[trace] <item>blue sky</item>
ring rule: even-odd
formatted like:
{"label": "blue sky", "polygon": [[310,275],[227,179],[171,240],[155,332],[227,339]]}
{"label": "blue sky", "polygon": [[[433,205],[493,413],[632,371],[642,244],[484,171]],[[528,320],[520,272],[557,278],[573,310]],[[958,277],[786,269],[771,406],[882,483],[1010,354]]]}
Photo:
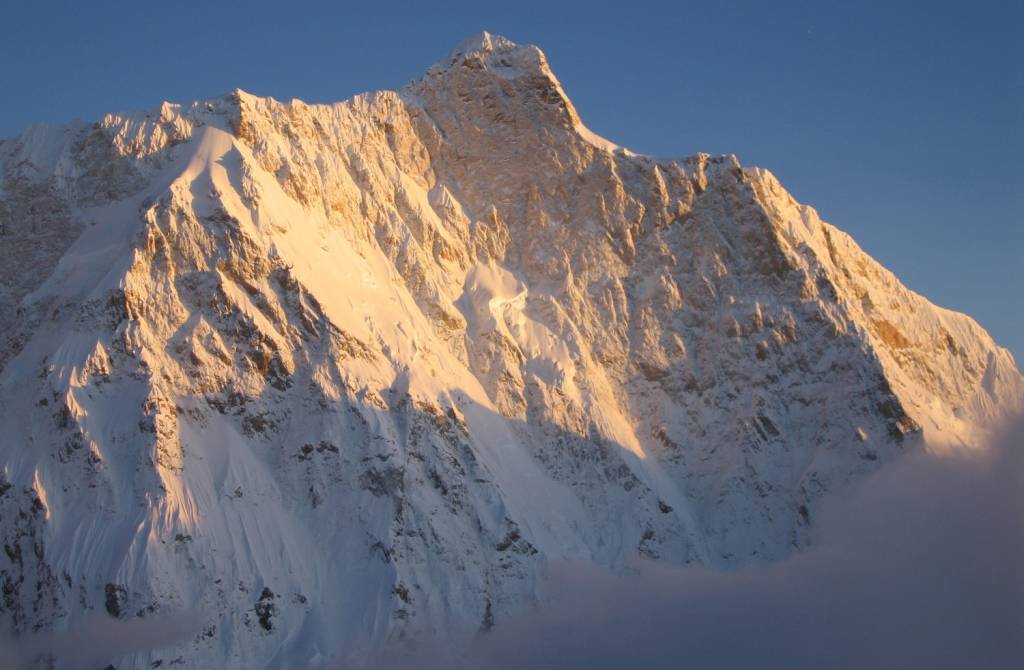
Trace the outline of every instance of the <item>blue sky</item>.
{"label": "blue sky", "polygon": [[0,9],[0,136],[11,136],[32,122],[96,118],[108,111],[147,108],[167,99],[179,102],[218,95],[238,86],[257,94],[317,102],[341,100],[363,90],[398,87],[417,76],[468,36],[483,29],[542,47],[588,127],[638,152],[668,155],[736,153],[744,164],[769,167],[799,200],[814,205],[824,218],[846,230],[912,288],[941,305],[969,313],[1024,362],[1024,39],[1024,5],[1018,2],[684,2],[502,2],[341,3],[54,2],[5,0]]}

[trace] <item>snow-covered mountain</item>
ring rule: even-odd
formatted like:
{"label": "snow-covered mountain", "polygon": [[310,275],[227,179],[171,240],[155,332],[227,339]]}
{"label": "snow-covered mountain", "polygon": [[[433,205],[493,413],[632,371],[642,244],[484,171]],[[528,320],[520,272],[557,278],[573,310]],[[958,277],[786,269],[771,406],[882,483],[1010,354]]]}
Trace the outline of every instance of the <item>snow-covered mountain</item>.
{"label": "snow-covered mountain", "polygon": [[939,308],[906,288],[841,232],[795,201],[769,172],[721,155],[669,160],[634,154],[587,131],[539,49],[485,34],[472,39],[405,89],[361,95],[333,106],[278,101],[237,91],[223,98],[61,127],[36,126],[0,146],[0,628],[16,632],[71,629],[94,611],[125,619],[184,609],[201,613],[200,633],[170,648],[125,657],[116,667],[304,668],[335,659],[359,659],[376,645],[412,635],[488,629],[536,597],[538,579],[547,561],[578,558],[616,569],[634,555],[719,567],[781,558],[806,544],[822,497],[911,450],[978,444],[993,421],[1024,406],[1024,382],[1011,356],[967,316]]}

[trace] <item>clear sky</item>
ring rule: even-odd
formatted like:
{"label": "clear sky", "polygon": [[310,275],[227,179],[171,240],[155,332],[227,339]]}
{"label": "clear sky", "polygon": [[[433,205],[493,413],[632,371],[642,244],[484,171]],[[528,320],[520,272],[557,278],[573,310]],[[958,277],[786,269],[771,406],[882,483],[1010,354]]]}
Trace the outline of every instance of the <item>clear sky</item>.
{"label": "clear sky", "polygon": [[365,90],[400,87],[471,35],[485,29],[542,48],[589,128],[638,152],[665,155],[736,153],[744,164],[769,167],[799,200],[814,205],[825,218],[848,232],[911,287],[939,304],[970,313],[1024,364],[1024,4],[1019,1],[843,2],[630,1],[609,3],[508,0],[499,3],[403,2],[64,2],[4,0],[0,7],[0,136],[11,136],[34,121],[58,122],[150,107],[166,99],[181,102],[218,95],[238,87],[257,94],[319,102],[338,101]]}

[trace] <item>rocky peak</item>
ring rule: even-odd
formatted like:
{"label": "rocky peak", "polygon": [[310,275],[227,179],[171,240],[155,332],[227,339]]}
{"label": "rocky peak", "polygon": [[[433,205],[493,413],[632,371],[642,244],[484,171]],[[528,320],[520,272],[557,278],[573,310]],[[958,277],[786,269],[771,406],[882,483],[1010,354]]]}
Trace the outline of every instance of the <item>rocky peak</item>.
{"label": "rocky peak", "polygon": [[543,75],[553,77],[543,53],[538,47],[531,45],[519,45],[504,37],[491,34],[485,31],[467,39],[444,59],[428,69],[428,74],[446,71],[461,65],[479,69],[483,68],[494,74],[508,78],[527,75]]}
{"label": "rocky peak", "polygon": [[540,49],[531,45],[519,45],[503,37],[484,32],[467,40],[446,58],[432,67],[422,79],[410,85],[406,92],[423,101],[432,114],[438,106],[456,103],[473,103],[489,110],[488,120],[515,123],[523,118],[516,110],[533,112],[545,125],[570,129],[582,125],[575,109],[548,65],[546,57]]}
{"label": "rocky peak", "polygon": [[173,657],[187,667],[255,668],[273,656],[292,668],[341,659],[341,650],[427,631],[446,634],[501,625],[510,612],[534,599],[545,561],[569,558],[622,569],[633,555],[719,567],[779,558],[808,544],[822,498],[912,450],[979,441],[988,422],[1022,406],[1024,384],[1011,359],[968,317],[943,310],[916,295],[764,171],[743,168],[733,156],[657,160],[620,149],[586,131],[538,50],[483,33],[403,91],[369,93],[332,105],[280,102],[239,91],[215,100],[107,118],[66,132],[37,129],[0,147],[0,433],[0,543],[4,601],[0,622],[13,631],[74,626],[91,608],[115,616],[175,607],[200,611],[204,633],[164,656],[146,651],[116,663],[123,668],[157,667]]}

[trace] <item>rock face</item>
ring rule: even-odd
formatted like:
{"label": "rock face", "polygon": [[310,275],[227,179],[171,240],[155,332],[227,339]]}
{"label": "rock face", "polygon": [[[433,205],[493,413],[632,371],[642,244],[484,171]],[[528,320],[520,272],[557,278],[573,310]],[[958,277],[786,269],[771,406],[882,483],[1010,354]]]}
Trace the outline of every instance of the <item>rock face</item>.
{"label": "rock face", "polygon": [[487,629],[533,598],[546,561],[577,558],[616,568],[635,555],[721,567],[780,558],[806,544],[821,497],[910,450],[977,444],[992,421],[1024,404],[1024,383],[1011,356],[968,317],[938,308],[911,291],[761,169],[742,168],[734,157],[650,158],[617,147],[587,131],[539,50],[485,34],[468,42],[405,90],[362,95],[334,105],[288,104],[238,91],[224,98],[59,128],[36,127],[0,145],[0,572],[2,628],[17,632],[71,628],[94,611],[122,619],[189,607],[202,613],[202,631],[174,647],[123,658],[116,667],[298,667],[331,659],[358,659],[375,645],[415,634]]}

